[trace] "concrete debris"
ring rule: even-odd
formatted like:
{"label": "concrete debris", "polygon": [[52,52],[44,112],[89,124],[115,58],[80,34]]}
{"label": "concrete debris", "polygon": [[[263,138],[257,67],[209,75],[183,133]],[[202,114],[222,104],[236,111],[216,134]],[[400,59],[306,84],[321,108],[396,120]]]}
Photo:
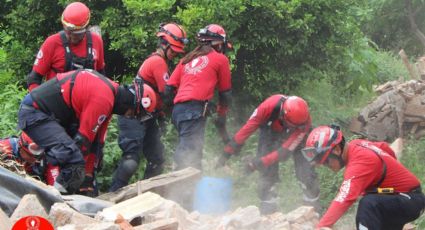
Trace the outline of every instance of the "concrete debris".
{"label": "concrete debris", "polygon": [[408,135],[412,135],[417,138],[425,136],[425,80],[410,80],[406,82],[394,81],[388,82],[375,88],[375,90],[379,95],[375,100],[370,103],[360,111],[358,117],[353,118],[349,127],[352,132],[359,134],[371,140],[384,141],[393,141],[397,138],[402,138]]}
{"label": "concrete debris", "polygon": [[59,230],[126,230],[121,228],[120,227],[120,226],[111,222],[101,222],[103,223],[89,224],[69,224],[56,228]]}
{"label": "concrete debris", "polygon": [[1,225],[0,226],[0,230],[7,230],[11,229],[12,225],[12,223],[6,213],[1,209],[0,210],[0,221]]}
{"label": "concrete debris", "polygon": [[[12,217],[14,219],[22,216],[33,215],[46,217],[55,228],[61,230],[87,230],[91,229],[110,230],[265,230],[290,230],[299,229],[306,230],[313,229],[318,222],[318,214],[314,212],[314,207],[302,206],[290,212],[285,214],[277,212],[270,215],[262,216],[257,206],[240,207],[233,211],[229,211],[220,215],[212,215],[202,214],[196,211],[190,213],[176,202],[171,200],[166,199],[155,193],[151,192],[145,192],[134,197],[105,208],[97,213],[94,219],[77,211],[65,203],[55,203],[51,208],[48,216],[40,204],[35,195],[29,194],[24,197]],[[0,216],[1,223],[8,224],[9,218],[5,214]]]}
{"label": "concrete debris", "polygon": [[47,218],[48,216],[45,209],[44,208],[40,203],[36,195],[32,194],[28,194],[23,197],[14,211],[10,218],[10,220],[14,223],[16,222],[23,217],[28,216],[40,216],[44,218]]}
{"label": "concrete debris", "polygon": [[63,225],[72,224],[77,225],[82,223],[86,225],[99,223],[101,221],[98,221],[85,215],[81,214],[70,207],[67,204],[63,203],[55,203],[52,207],[49,214],[49,220],[54,227],[65,226]]}

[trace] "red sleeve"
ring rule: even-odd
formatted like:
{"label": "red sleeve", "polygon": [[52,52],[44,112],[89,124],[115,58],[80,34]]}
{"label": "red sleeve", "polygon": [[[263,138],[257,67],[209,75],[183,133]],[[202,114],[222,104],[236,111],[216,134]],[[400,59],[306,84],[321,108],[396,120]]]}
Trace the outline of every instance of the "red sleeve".
{"label": "red sleeve", "polygon": [[54,55],[54,40],[53,35],[46,39],[40,48],[38,52],[32,68],[33,70],[43,76],[45,76],[51,68],[53,55]]}
{"label": "red sleeve", "polygon": [[[318,227],[330,227],[336,223],[337,221],[357,199],[373,182],[377,176],[380,176],[381,171],[376,169],[376,165],[380,165],[379,158],[372,155],[360,152],[356,154],[354,159],[350,159],[344,174],[344,181],[340,187],[339,192],[324,215],[319,222]],[[360,149],[359,151],[365,151]]]}
{"label": "red sleeve", "polygon": [[101,137],[106,131],[106,126],[103,131],[103,125],[107,126],[113,106],[112,104],[105,104],[105,101],[94,98],[89,100],[82,111],[79,118],[80,123],[79,130],[80,134],[84,135],[92,144],[98,132],[102,130],[103,134],[100,134]]}
{"label": "red sleeve", "polygon": [[95,69],[98,71],[103,69],[105,68],[104,53],[104,47],[102,37],[97,34],[91,31],[92,37],[96,37],[96,39],[99,43],[99,46],[97,51],[98,53],[98,61],[97,61]]}
{"label": "red sleeve", "polygon": [[96,159],[96,155],[93,153],[89,153],[88,155],[84,156],[85,164],[85,174],[88,175],[94,175],[94,171]]}
{"label": "red sleeve", "polygon": [[158,90],[161,93],[163,93],[165,88],[166,80],[168,80],[169,76],[168,75],[168,68],[167,64],[163,61],[162,60],[158,60],[155,66],[153,66],[153,75],[155,79]]}
{"label": "red sleeve", "polygon": [[169,85],[178,88],[180,84],[181,75],[183,74],[183,66],[182,62],[180,62],[175,69],[171,75],[169,81],[168,79],[167,85]]}
{"label": "red sleeve", "polygon": [[230,90],[232,88],[231,81],[231,74],[229,62],[228,58],[224,55],[221,56],[224,57],[220,59],[220,66],[218,74],[218,88],[219,92]]}
{"label": "red sleeve", "polygon": [[53,186],[56,179],[59,174],[60,168],[59,170],[59,166],[54,166],[48,163],[47,164],[46,169],[44,175],[45,178],[46,184],[51,185]]}
{"label": "red sleeve", "polygon": [[263,102],[260,106],[255,109],[253,113],[249,119],[239,131],[235,134],[234,139],[236,143],[241,144],[245,143],[246,139],[256,131],[260,126],[266,122],[270,115],[270,114],[267,110],[268,104]]}

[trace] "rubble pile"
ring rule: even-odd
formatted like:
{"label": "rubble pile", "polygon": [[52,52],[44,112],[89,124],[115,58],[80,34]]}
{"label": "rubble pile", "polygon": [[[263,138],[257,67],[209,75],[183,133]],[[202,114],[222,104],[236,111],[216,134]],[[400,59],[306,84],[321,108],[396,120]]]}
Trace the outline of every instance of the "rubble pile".
{"label": "rubble pile", "polygon": [[391,81],[379,86],[374,89],[379,95],[375,100],[362,109],[357,117],[352,119],[350,126],[350,130],[354,133],[362,135],[371,140],[392,141],[399,137],[404,137],[412,134],[415,138],[419,138],[425,136],[425,81],[421,80],[410,80],[406,82],[398,81]]}
{"label": "rubble pile", "polygon": [[87,230],[91,229],[102,230],[203,230],[213,230],[217,229],[236,230],[258,230],[262,229],[273,230],[302,230],[313,229],[318,220],[318,214],[314,212],[314,207],[302,206],[291,212],[286,214],[278,212],[265,216],[260,215],[259,209],[254,206],[249,206],[244,208],[240,208],[221,215],[205,215],[195,211],[190,213],[175,202],[161,197],[153,192],[146,192],[128,200],[114,205],[101,211],[94,217],[87,216],[80,213],[75,210],[66,203],[55,203],[52,207],[48,216],[37,200],[36,196],[31,194],[25,195],[15,211],[9,219],[3,212],[0,216],[3,223],[15,223],[21,217],[30,215],[41,216],[48,219],[55,229],[62,230]]}
{"label": "rubble pile", "polygon": [[[176,194],[183,195],[177,191],[183,184],[188,191],[187,186],[193,186],[193,182],[199,179],[201,172],[193,168],[188,168],[160,175],[149,179],[140,181],[122,188],[116,192],[103,194],[97,198],[92,198],[79,195],[57,195],[63,198],[61,202],[56,202],[47,208],[42,205],[40,193],[23,195],[16,207],[7,214],[0,209],[0,222],[7,226],[11,226],[24,216],[39,216],[48,220],[57,230],[245,230],[284,230],[313,229],[318,222],[319,215],[315,212],[313,207],[302,206],[286,214],[278,212],[268,215],[261,215],[257,206],[240,207],[234,210],[218,215],[204,214],[197,211],[189,212],[177,203]],[[53,187],[43,184],[35,183],[33,178],[26,178],[33,184],[47,191],[58,193]],[[169,191],[175,191],[174,195]]]}

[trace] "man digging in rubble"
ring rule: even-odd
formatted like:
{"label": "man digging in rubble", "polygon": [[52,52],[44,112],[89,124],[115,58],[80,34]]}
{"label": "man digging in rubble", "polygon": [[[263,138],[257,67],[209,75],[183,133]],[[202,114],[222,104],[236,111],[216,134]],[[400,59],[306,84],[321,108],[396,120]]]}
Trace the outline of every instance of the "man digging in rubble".
{"label": "man digging in rubble", "polygon": [[25,172],[29,175],[36,177],[45,183],[49,185],[53,185],[56,178],[59,173],[59,168],[48,163],[47,162],[44,156],[44,149],[39,147],[38,145],[33,142],[25,132],[22,132],[19,137],[13,136],[6,138],[0,140],[0,153],[2,154],[1,158],[2,162],[9,160],[12,160],[23,165]]}
{"label": "man digging in rubble", "polygon": [[18,125],[36,143],[46,151],[46,158],[49,163],[60,168],[60,172],[54,184],[59,191],[66,194],[71,194],[77,192],[87,195],[95,196],[96,191],[93,185],[95,168],[100,169],[100,165],[103,154],[103,149],[107,127],[113,114],[124,115],[137,119],[142,119],[153,111],[156,105],[156,99],[155,92],[139,78],[135,79],[131,86],[121,86],[93,70],[77,70],[60,74],[33,90],[23,98],[18,115]]}
{"label": "man digging in rubble", "polygon": [[303,157],[300,151],[303,146],[302,144],[311,128],[311,119],[306,101],[299,97],[277,94],[269,97],[258,106],[244,126],[236,133],[229,143],[225,146],[223,154],[219,159],[217,163],[218,167],[223,166],[230,156],[239,153],[245,141],[258,129],[260,129],[257,157],[247,163],[246,170],[249,173],[259,169],[260,175],[258,183],[258,194],[261,201],[260,206],[260,210],[262,214],[269,214],[278,211],[278,193],[276,184],[279,180],[279,161],[286,161],[292,154],[295,164],[296,176],[301,183],[304,194],[304,200],[306,204],[314,206],[318,212],[320,211],[319,196],[319,185],[315,171]]}
{"label": "man digging in rubble", "polygon": [[339,218],[343,215],[359,196],[363,195],[357,208],[356,223],[356,228],[360,230],[371,229],[375,230],[384,229],[394,229],[401,230],[405,224],[419,218],[425,207],[425,197],[421,189],[420,181],[414,175],[397,160],[394,153],[386,142],[373,142],[360,139],[356,139],[346,143],[342,133],[337,126],[321,126],[316,128],[309,134],[303,154],[306,159],[313,164],[326,166],[336,172],[345,167],[344,180],[336,197],[318,224],[316,228],[332,227]]}

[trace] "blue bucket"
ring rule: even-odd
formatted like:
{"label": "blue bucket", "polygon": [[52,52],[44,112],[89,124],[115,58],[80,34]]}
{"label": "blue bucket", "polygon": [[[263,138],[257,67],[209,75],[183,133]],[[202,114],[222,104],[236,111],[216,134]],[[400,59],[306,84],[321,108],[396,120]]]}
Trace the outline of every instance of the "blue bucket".
{"label": "blue bucket", "polygon": [[232,193],[232,179],[228,178],[203,177],[198,183],[196,187],[195,196],[193,205],[193,209],[203,214],[222,214],[230,209]]}

